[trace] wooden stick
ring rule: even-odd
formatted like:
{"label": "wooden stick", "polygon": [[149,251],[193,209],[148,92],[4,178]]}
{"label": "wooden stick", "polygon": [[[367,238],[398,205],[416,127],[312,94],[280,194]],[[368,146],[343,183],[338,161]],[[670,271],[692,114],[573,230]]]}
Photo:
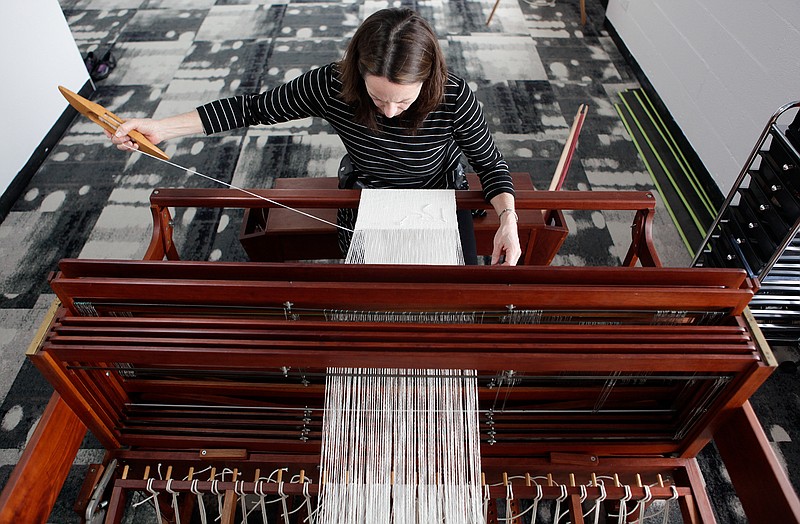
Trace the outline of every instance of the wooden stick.
{"label": "wooden stick", "polygon": [[550,191],[560,190],[569,169],[574,152],[577,145],[577,140],[583,125],[588,109],[587,104],[581,104],[576,114],[558,164],[549,187]]}
{"label": "wooden stick", "polygon": [[[101,105],[88,100],[62,86],[58,86],[59,90],[73,108],[107,131],[113,134],[121,124],[125,121],[109,111]],[[163,151],[154,145],[138,131],[134,130],[127,134],[139,145],[139,150],[167,161],[169,158]]]}
{"label": "wooden stick", "polygon": [[497,9],[500,2],[500,0],[496,0],[493,7],[491,12],[486,22],[486,26],[489,26],[494,15]]}

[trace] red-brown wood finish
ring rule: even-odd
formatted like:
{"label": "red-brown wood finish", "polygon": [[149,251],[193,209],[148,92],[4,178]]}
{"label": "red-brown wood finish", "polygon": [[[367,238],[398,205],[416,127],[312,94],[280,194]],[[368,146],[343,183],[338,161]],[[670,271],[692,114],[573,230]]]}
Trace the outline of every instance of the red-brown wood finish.
{"label": "red-brown wood finish", "polygon": [[[629,262],[657,267],[580,268],[520,267],[423,267],[161,261],[176,256],[166,213],[153,213],[160,225],[148,255],[159,261],[63,260],[51,283],[62,304],[30,357],[60,394],[55,422],[45,421],[31,460],[20,464],[15,486],[63,446],[59,429],[77,420],[89,427],[130,475],[116,479],[107,522],[119,522],[128,490],[142,488],[144,464],[170,463],[176,468],[229,467],[244,472],[245,485],[219,485],[220,490],[254,489],[254,470],[288,465],[314,472],[319,458],[325,372],[328,367],[433,368],[475,369],[478,373],[483,468],[492,484],[506,474],[550,474],[564,486],[572,473],[585,486],[591,474],[618,476],[631,487],[634,502],[646,496],[633,477],[638,473],[652,484],[659,475],[675,483],[685,522],[715,522],[694,456],[713,438],[733,430],[755,436],[737,444],[764,450],[756,420],[742,406],[773,369],[775,363],[746,308],[755,288],[743,271],[661,267],[648,239],[653,195],[641,194]],[[590,209],[586,195],[532,193],[537,203],[521,198],[530,209],[569,208]],[[420,316],[403,323],[384,322],[380,316],[363,323],[334,317],[337,310],[416,312]],[[465,324],[433,324],[423,319],[427,313],[475,315]],[[596,194],[591,204],[630,209],[633,198]],[[153,197],[195,206],[207,196],[157,193]],[[783,472],[771,461],[759,474],[772,477],[777,486],[789,487]],[[568,487],[573,522],[578,522],[580,488]],[[654,497],[666,499],[674,493],[669,485],[653,487]],[[532,497],[533,487],[513,484],[517,497]],[[242,196],[220,195],[225,204],[242,205]],[[609,484],[608,496],[617,501],[625,491]],[[469,208],[481,207],[468,194],[458,199]],[[559,486],[544,486],[546,497],[560,496]],[[797,496],[786,490],[787,507],[794,508]],[[538,319],[535,324],[515,323],[520,315]],[[79,441],[60,460],[70,464]],[[599,497],[599,487],[587,487],[588,500]],[[46,516],[53,502],[45,502],[35,512]],[[4,503],[0,515],[14,514],[14,506]],[[502,498],[504,486],[496,486],[490,494]],[[174,489],[188,490],[187,482],[175,481]],[[489,417],[498,434],[488,437]],[[296,493],[301,487],[288,485],[286,492]],[[756,504],[744,495],[745,506]]]}
{"label": "red-brown wood finish", "polygon": [[34,524],[47,522],[52,509],[86,432],[86,427],[56,392],[49,402],[31,438],[0,496],[0,524]]}

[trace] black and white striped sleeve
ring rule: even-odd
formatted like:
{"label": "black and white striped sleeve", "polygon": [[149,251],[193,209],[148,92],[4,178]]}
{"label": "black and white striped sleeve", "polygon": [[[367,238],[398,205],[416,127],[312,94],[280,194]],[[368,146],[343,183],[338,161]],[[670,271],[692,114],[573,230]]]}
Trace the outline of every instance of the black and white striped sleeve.
{"label": "black and white striped sleeve", "polygon": [[463,80],[459,80],[460,91],[455,101],[454,136],[456,142],[467,158],[480,179],[485,198],[488,201],[499,194],[504,193],[514,194],[514,189],[508,166],[496,145],[488,128],[483,111],[474,94]]}
{"label": "black and white striped sleeve", "polygon": [[257,95],[242,95],[215,101],[201,106],[197,108],[205,133],[212,134],[252,125],[263,124],[268,125],[315,116],[325,116],[331,95],[330,83],[331,73],[331,65],[321,68],[312,70],[286,83]]}

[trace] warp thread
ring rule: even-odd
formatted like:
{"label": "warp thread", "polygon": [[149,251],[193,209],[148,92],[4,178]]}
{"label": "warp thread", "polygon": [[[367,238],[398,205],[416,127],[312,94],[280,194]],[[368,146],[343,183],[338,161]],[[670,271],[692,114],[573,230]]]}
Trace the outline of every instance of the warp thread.
{"label": "warp thread", "polygon": [[350,247],[345,262],[359,264],[411,264],[464,265],[464,260],[456,217],[455,190],[407,189],[364,189],[361,193],[358,215]]}
{"label": "warp thread", "polygon": [[474,524],[483,523],[483,498],[480,475],[480,441],[477,396],[477,373],[473,370],[426,370],[331,368],[326,379],[325,413],[322,432],[321,487],[317,522],[321,524],[390,523],[421,523]]}

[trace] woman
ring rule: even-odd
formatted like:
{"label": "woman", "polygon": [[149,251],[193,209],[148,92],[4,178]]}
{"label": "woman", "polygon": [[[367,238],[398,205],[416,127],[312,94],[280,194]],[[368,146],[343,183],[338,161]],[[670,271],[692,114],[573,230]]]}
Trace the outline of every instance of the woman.
{"label": "woman", "polygon": [[308,72],[285,84],[260,94],[238,96],[209,103],[191,112],[159,120],[132,119],[120,126],[111,140],[121,149],[137,148],[127,134],[135,128],[155,144],[167,139],[203,132],[209,134],[257,124],[273,124],[313,116],[324,118],[338,133],[348,154],[342,168],[350,172],[362,187],[387,188],[459,188],[460,158],[463,152],[478,175],[486,198],[501,219],[494,241],[492,263],[516,264],[521,253],[514,208],[514,191],[507,165],[494,144],[480,106],[465,81],[448,72],[435,34],[427,22],[409,9],[384,9],[373,14],[358,28],[341,61]]}

